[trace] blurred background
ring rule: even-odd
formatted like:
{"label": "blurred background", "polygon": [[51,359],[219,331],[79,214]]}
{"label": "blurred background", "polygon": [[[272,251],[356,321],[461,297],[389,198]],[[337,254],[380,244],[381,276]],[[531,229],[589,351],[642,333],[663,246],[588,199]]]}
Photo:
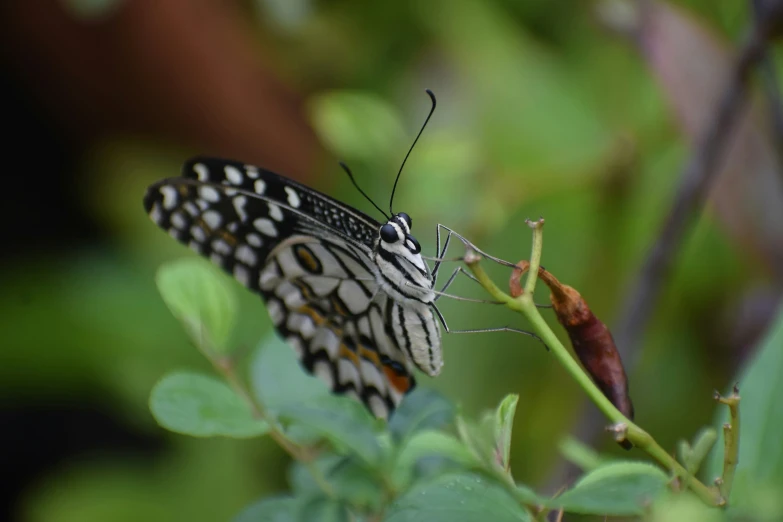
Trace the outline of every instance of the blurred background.
{"label": "blurred background", "polygon": [[[411,215],[424,252],[433,252],[436,222],[449,225],[492,254],[515,262],[529,256],[530,236],[524,218],[546,217],[543,263],[560,280],[577,288],[607,325],[617,324],[634,280],[668,211],[693,141],[712,113],[751,15],[747,2],[702,0],[639,3],[614,0],[584,2],[452,0],[385,2],[294,0],[43,0],[0,4],[0,83],[6,134],[0,209],[0,436],[2,480],[0,519],[30,522],[228,520],[250,501],[286,488],[287,457],[269,440],[192,439],[159,429],[147,409],[148,391],[165,372],[181,367],[210,371],[158,297],[153,274],[161,262],[191,254],[148,221],[140,202],[147,184],[177,174],[184,159],[199,152],[254,163],[302,181],[375,215],[336,164],[346,160],[363,187],[383,206],[400,163],[430,107],[424,88],[436,93],[439,107],[401,177],[394,207]],[[783,177],[767,92],[777,58],[773,48],[766,75],[756,77],[752,99],[726,151],[707,206],[688,233],[648,324],[625,355],[638,421],[668,449],[713,419],[712,389],[725,389],[776,313],[783,274]],[[511,392],[521,394],[512,453],[516,478],[552,494],[568,477],[557,443],[568,433],[607,452],[621,452],[587,422],[596,412],[541,345],[520,335],[445,336],[445,367],[439,379],[419,378],[420,385],[436,387],[473,416]],[[452,328],[523,325],[518,317],[487,305],[447,302],[441,307]],[[253,347],[271,327],[260,301],[237,287],[243,310],[236,345]],[[461,280],[452,293],[481,297],[479,290]],[[509,272],[489,266],[498,285],[505,286]]]}

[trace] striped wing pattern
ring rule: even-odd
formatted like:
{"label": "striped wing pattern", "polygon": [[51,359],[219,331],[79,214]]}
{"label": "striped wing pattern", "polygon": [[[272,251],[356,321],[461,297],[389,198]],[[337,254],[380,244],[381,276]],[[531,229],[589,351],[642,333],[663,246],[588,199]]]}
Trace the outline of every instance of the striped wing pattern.
{"label": "striped wing pattern", "polygon": [[209,158],[195,158],[184,165],[182,177],[163,180],[149,187],[144,200],[145,208],[153,221],[173,237],[209,259],[251,290],[261,295],[277,331],[291,345],[304,368],[327,383],[334,392],[350,395],[360,400],[378,417],[386,418],[414,385],[411,360],[400,346],[391,315],[398,312],[399,305],[377,286],[372,254],[380,224],[368,216],[310,188],[266,170],[236,162]]}

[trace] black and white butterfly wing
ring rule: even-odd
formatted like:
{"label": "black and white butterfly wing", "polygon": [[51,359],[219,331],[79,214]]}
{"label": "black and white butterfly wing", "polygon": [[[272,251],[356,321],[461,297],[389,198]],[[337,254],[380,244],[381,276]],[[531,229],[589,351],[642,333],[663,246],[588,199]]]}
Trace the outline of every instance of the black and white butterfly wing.
{"label": "black and white butterfly wing", "polygon": [[207,158],[195,158],[184,165],[182,177],[163,180],[151,186],[144,199],[145,207],[152,220],[173,237],[219,266],[248,288],[262,296],[277,330],[293,348],[304,368],[324,380],[334,392],[352,395],[361,400],[376,416],[386,417],[414,385],[411,362],[396,342],[387,317],[394,303],[377,287],[371,254],[381,224],[368,216],[310,188],[266,170],[236,162]]}

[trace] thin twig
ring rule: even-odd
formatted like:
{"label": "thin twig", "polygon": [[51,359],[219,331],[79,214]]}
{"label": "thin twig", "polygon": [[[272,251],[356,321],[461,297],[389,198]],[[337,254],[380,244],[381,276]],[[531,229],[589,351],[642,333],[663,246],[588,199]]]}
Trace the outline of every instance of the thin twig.
{"label": "thin twig", "polygon": [[718,484],[721,495],[727,502],[729,498],[733,483],[735,473],[739,458],[740,423],[739,410],[740,399],[738,387],[735,384],[731,394],[727,397],[723,397],[717,392],[715,392],[715,399],[722,404],[727,405],[729,409],[729,422],[723,425],[724,435],[724,462],[722,475]]}
{"label": "thin twig", "polygon": [[635,353],[658,296],[669,274],[675,257],[695,213],[702,205],[709,189],[719,170],[718,165],[726,150],[729,139],[745,104],[747,82],[753,67],[762,58],[768,35],[775,20],[780,17],[783,3],[777,2],[775,6],[770,8],[763,20],[753,24],[750,34],[742,47],[711,121],[698,140],[696,149],[682,173],[675,199],[657,240],[650,252],[627,298],[623,310],[627,310],[615,331],[618,346],[625,360]]}

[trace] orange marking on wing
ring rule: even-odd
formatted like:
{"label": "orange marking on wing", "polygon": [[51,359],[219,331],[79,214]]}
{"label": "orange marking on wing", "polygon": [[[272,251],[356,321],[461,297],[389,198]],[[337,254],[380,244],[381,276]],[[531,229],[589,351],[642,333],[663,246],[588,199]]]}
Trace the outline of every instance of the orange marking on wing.
{"label": "orange marking on wing", "polygon": [[319,267],[319,263],[307,249],[296,245],[301,248],[295,248],[294,251],[299,260],[310,272],[314,272],[318,271]]}
{"label": "orange marking on wing", "polygon": [[360,361],[358,355],[349,349],[347,347],[345,344],[340,344],[339,355],[340,357],[348,359],[358,368],[360,367]]}
{"label": "orange marking on wing", "polygon": [[377,353],[373,351],[367,349],[362,346],[358,346],[358,351],[359,355],[369,360],[377,367],[383,366],[382,365]]}
{"label": "orange marking on wing", "polygon": [[408,392],[411,388],[412,382],[411,378],[406,375],[402,375],[398,373],[390,366],[384,365],[383,370],[387,380],[394,389],[403,394]]}
{"label": "orange marking on wing", "polygon": [[342,316],[349,316],[350,314],[349,313],[337,298],[333,295],[331,299],[331,303],[337,313]]}

